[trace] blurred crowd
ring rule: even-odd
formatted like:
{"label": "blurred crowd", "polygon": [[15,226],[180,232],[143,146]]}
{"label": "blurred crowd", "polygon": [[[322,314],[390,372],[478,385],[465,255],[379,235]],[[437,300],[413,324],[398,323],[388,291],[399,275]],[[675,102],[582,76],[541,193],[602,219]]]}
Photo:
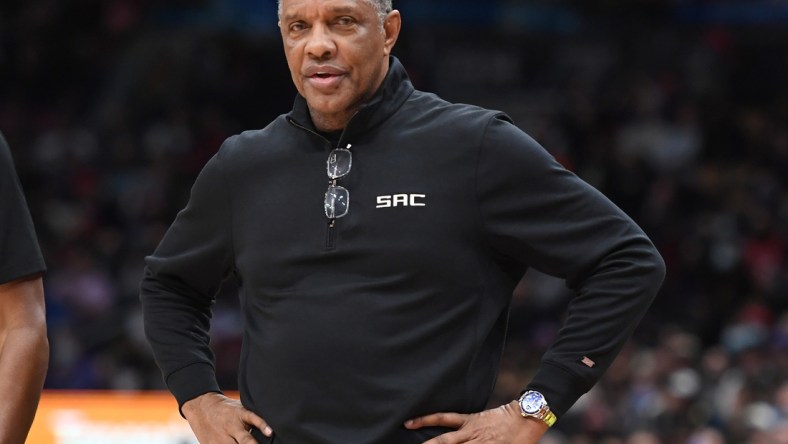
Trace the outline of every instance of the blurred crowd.
{"label": "blurred crowd", "polygon": [[[530,30],[508,24],[409,26],[404,2],[405,30],[395,54],[402,59],[417,87],[456,100],[504,110],[561,162],[610,197],[646,230],[665,257],[669,273],[662,291],[637,332],[603,380],[568,413],[542,442],[550,444],[653,444],[788,443],[788,88],[788,26],[687,22],[671,13],[670,2],[653,1],[645,13],[635,8],[616,9],[615,2],[600,2],[599,9],[574,11],[580,25]],[[144,261],[186,200],[195,176],[225,138],[244,129],[259,128],[290,107],[294,94],[275,29],[261,32],[190,23],[183,12],[212,2],[151,2],[143,0],[28,0],[0,5],[0,127],[11,145],[49,268],[45,281],[52,358],[46,388],[143,390],[164,388],[143,336],[138,291]],[[558,279],[530,272],[515,292],[509,342],[492,405],[509,401],[522,389],[557,330],[570,293]],[[240,320],[232,282],[227,282],[218,298],[212,328],[221,386],[234,390],[240,339]]]}

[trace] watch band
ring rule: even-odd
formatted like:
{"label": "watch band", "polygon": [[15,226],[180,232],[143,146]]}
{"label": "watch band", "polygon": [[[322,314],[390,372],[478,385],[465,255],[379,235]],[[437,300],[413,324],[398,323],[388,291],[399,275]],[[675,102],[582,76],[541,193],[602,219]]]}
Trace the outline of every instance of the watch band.
{"label": "watch band", "polygon": [[545,407],[545,410],[544,417],[538,418],[543,420],[548,426],[548,427],[552,427],[555,423],[557,419],[556,415],[547,407]]}

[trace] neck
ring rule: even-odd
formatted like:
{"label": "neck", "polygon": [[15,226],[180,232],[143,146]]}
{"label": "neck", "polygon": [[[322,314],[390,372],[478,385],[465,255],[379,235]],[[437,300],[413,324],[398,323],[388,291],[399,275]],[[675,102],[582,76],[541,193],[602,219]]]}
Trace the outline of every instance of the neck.
{"label": "neck", "polygon": [[320,131],[327,132],[341,131],[345,128],[351,119],[356,114],[357,109],[346,112],[328,115],[323,113],[320,113],[310,109],[310,115],[315,128]]}

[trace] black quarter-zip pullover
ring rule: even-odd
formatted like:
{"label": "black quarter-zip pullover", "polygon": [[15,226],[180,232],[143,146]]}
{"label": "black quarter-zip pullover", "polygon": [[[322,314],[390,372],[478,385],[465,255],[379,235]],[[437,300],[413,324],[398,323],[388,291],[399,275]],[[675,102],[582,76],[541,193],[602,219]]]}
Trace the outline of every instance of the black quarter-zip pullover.
{"label": "black quarter-zip pullover", "polygon": [[330,228],[322,206],[327,186],[326,159],[333,146],[313,128],[304,98],[297,97],[293,110],[261,130],[248,131],[228,139],[199,175],[189,200],[154,253],[148,259],[141,291],[146,331],[167,384],[180,404],[201,394],[218,390],[208,336],[211,305],[222,280],[233,274],[239,281],[244,331],[239,383],[243,405],[271,423],[277,444],[349,443],[418,444],[443,431],[436,429],[410,431],[401,426],[406,419],[434,412],[479,412],[485,407],[493,388],[503,348],[512,290],[529,266],[563,278],[576,294],[569,306],[566,321],[530,386],[541,391],[559,417],[598,380],[638,323],[661,284],[665,267],[654,246],[634,222],[600,193],[558,164],[540,145],[512,124],[503,113],[447,102],[432,94],[415,91],[400,63],[394,58],[381,90],[350,121],[338,144],[352,144],[353,168],[339,183],[350,191],[350,211]]}

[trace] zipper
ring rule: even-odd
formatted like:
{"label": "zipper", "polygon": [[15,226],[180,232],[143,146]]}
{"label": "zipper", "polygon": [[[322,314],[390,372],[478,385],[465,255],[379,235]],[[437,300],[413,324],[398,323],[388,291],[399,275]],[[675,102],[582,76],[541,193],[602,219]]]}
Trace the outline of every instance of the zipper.
{"label": "zipper", "polygon": [[330,251],[336,249],[336,223],[337,219],[330,219],[327,224],[326,243],[326,250]]}
{"label": "zipper", "polygon": [[[314,135],[324,141],[331,149],[337,148],[341,147],[348,127],[353,118],[352,117],[341,133],[336,147],[332,147],[330,141],[317,132],[300,124],[293,119],[288,117],[287,120],[290,124],[296,128],[300,129]],[[328,219],[326,234],[326,238],[325,247],[326,251],[331,251],[336,248],[337,230],[337,219]]]}
{"label": "zipper", "polygon": [[317,132],[302,125],[297,122],[293,119],[289,117],[288,116],[287,120],[290,124],[296,128],[300,129],[316,136],[322,140],[331,147],[330,141],[323,136]]}

